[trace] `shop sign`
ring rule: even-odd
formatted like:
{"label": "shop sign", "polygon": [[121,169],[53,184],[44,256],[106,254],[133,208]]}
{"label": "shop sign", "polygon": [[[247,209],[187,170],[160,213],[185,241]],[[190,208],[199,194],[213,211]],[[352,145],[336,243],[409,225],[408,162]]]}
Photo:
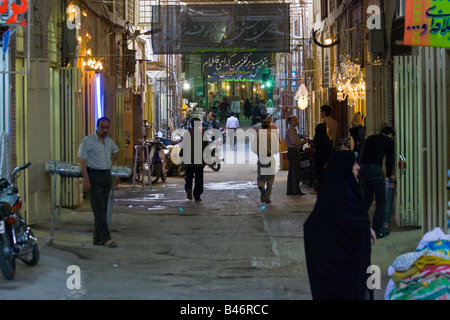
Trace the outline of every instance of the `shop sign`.
{"label": "shop sign", "polygon": [[268,54],[244,53],[237,54],[215,54],[217,55],[206,54],[202,55],[202,76],[210,76],[209,81],[211,82],[228,81],[239,81],[244,82],[261,81],[263,71],[269,68],[269,58]]}
{"label": "shop sign", "polygon": [[12,0],[0,0],[0,25],[14,25],[16,24],[25,27],[26,25],[26,19],[19,19],[19,16],[25,14],[28,9],[28,0],[20,0],[21,4],[17,4],[18,1]]}
{"label": "shop sign", "polygon": [[404,44],[408,46],[448,47],[450,47],[450,1],[422,0],[406,0],[405,30],[404,39]]}
{"label": "shop sign", "polygon": [[[25,27],[28,25],[24,16],[27,12],[28,8],[28,0],[14,1],[16,0],[0,0],[0,45],[2,49],[4,55],[8,49],[10,39],[19,26]],[[19,4],[16,2],[22,2]]]}

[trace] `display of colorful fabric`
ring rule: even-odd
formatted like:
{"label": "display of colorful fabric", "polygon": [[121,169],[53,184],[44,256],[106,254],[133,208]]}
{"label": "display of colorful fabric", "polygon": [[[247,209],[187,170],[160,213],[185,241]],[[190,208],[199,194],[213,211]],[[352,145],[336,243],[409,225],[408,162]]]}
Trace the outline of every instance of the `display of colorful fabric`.
{"label": "display of colorful fabric", "polygon": [[421,270],[421,272],[417,275],[400,280],[390,294],[390,300],[449,300],[450,296],[450,265],[429,265]]}
{"label": "display of colorful fabric", "polygon": [[429,251],[437,251],[442,253],[448,256],[450,256],[450,241],[448,240],[440,240],[438,241],[432,242],[425,246],[422,250]]}
{"label": "display of colorful fabric", "polygon": [[422,250],[424,251],[420,251],[408,252],[406,253],[401,255],[395,259],[391,266],[397,271],[408,271],[419,258],[425,255],[431,256],[435,256],[443,259],[447,259],[450,260],[450,256],[438,251],[434,251]]}
{"label": "display of colorful fabric", "polygon": [[425,234],[415,251],[403,254],[396,258],[389,268],[388,273],[391,278],[387,287],[385,295],[385,300],[450,300],[450,236],[442,232],[441,228],[437,228]]}
{"label": "display of colorful fabric", "polygon": [[429,266],[438,265],[450,265],[450,256],[445,259],[434,255],[423,255],[416,260],[410,268],[406,271],[400,271],[396,270],[392,275],[394,282],[396,283],[403,279],[414,276],[421,273],[423,269]]}

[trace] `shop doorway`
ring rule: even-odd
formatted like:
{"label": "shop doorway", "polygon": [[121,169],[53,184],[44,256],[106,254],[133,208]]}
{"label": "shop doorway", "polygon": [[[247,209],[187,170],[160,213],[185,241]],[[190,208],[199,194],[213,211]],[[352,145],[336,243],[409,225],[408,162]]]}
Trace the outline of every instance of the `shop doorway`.
{"label": "shop doorway", "polygon": [[446,177],[449,166],[449,156],[448,115],[450,111],[449,92],[448,94],[450,62],[448,50],[441,48],[430,48],[420,47],[418,56],[396,56],[394,61],[396,139],[396,152],[399,165],[397,176],[396,222],[401,226],[422,226],[424,233],[438,227],[446,231],[447,221],[446,213],[447,203]]}

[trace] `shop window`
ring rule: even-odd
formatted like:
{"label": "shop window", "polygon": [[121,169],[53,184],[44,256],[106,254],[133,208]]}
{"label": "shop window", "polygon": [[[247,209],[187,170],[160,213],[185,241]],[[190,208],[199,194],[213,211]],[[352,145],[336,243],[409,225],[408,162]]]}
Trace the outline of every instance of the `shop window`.
{"label": "shop window", "polygon": [[406,6],[406,0],[397,0],[396,17],[396,18],[400,18],[405,16]]}
{"label": "shop window", "polygon": [[143,25],[147,26],[151,25],[152,19],[152,6],[156,6],[160,5],[160,0],[139,0],[139,25]]}

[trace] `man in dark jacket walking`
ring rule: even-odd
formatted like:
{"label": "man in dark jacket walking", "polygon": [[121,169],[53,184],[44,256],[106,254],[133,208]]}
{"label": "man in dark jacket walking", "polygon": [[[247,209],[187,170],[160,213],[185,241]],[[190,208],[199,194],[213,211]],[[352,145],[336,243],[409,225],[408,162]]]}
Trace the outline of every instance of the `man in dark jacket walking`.
{"label": "man in dark jacket walking", "polygon": [[383,232],[383,217],[385,212],[386,202],[386,181],[382,167],[384,158],[386,165],[386,177],[391,178],[394,170],[395,154],[394,131],[392,127],[387,126],[382,129],[380,134],[373,135],[367,138],[364,152],[361,156],[360,161],[361,168],[359,173],[366,203],[367,210],[369,210],[375,195],[376,206],[372,226],[378,239],[388,235]]}
{"label": "man in dark jacket walking", "polygon": [[202,201],[201,196],[203,192],[203,188],[204,182],[203,183],[204,168],[206,164],[203,155],[205,149],[208,145],[208,141],[203,141],[203,131],[201,125],[201,120],[195,117],[192,121],[192,127],[184,134],[183,139],[180,145],[181,149],[180,155],[186,167],[185,188],[188,200],[192,200],[192,195],[197,203],[198,202]]}

